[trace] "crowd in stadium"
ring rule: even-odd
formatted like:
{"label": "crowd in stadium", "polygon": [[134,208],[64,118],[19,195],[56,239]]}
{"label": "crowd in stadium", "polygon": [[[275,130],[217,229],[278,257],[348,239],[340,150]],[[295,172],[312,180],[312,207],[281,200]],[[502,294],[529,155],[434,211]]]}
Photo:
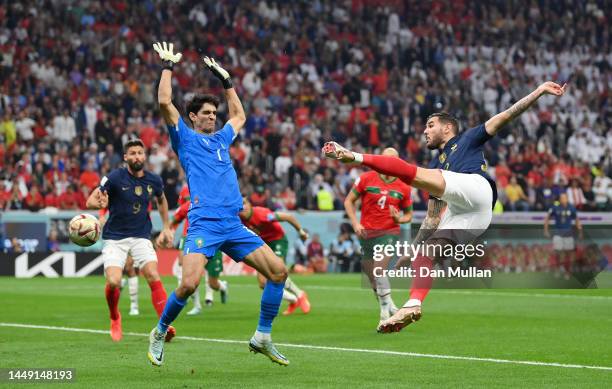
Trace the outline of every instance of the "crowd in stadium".
{"label": "crowd in stadium", "polygon": [[[565,191],[579,211],[612,211],[612,132],[609,95],[612,58],[609,22],[603,1],[562,1],[549,8],[547,2],[389,1],[300,1],[298,6],[278,1],[172,2],[79,2],[52,0],[0,2],[0,208],[5,210],[82,209],[89,194],[103,176],[123,163],[122,146],[130,138],[140,137],[149,150],[148,169],[162,176],[170,207],[174,209],[183,178],[176,155],[172,151],[157,106],[156,83],[160,73],[160,63],[151,46],[156,39],[171,41],[184,57],[175,70],[174,98],[182,108],[190,97],[184,90],[221,94],[221,85],[202,67],[201,55],[211,55],[230,70],[247,114],[247,124],[231,149],[243,192],[248,193],[253,204],[286,209],[341,209],[343,200],[360,170],[346,168],[319,158],[323,141],[333,139],[358,151],[379,152],[383,146],[394,146],[404,159],[426,166],[433,155],[425,146],[422,134],[427,115],[444,109],[459,118],[464,129],[481,123],[547,80],[570,84],[561,100],[542,99],[487,145],[488,172],[498,181],[501,211],[545,210]],[[425,193],[414,191],[415,209],[426,209]]]}

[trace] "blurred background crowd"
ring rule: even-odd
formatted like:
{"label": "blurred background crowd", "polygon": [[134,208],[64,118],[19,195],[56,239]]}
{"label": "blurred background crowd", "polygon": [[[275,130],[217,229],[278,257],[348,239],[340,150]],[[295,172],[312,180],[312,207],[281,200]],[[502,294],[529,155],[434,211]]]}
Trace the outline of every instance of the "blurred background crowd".
{"label": "blurred background crowd", "polygon": [[[106,1],[34,0],[0,2],[0,209],[36,211],[46,207],[83,209],[87,196],[105,174],[122,164],[122,146],[129,138],[140,137],[149,149],[148,169],[162,176],[170,208],[174,208],[184,178],[156,106],[156,83],[160,73],[159,60],[151,47],[155,40],[173,42],[184,58],[174,71],[174,102],[182,108],[194,92],[222,93],[221,85],[202,67],[201,55],[210,55],[230,71],[248,117],[241,135],[231,148],[242,190],[249,195],[253,204],[280,209],[341,210],[342,201],[360,170],[320,159],[320,146],[330,138],[357,150],[377,153],[385,146],[395,146],[402,158],[425,166],[432,157],[422,136],[427,115],[444,109],[459,118],[464,129],[477,125],[509,106],[547,80],[570,84],[562,99],[544,98],[487,144],[485,154],[491,175],[497,179],[501,198],[496,211],[546,210],[563,191],[579,211],[612,211],[612,137],[610,95],[612,53],[606,0],[519,1],[413,0],[398,1],[355,0],[273,1]],[[427,195],[414,190],[415,209],[426,208]],[[226,106],[220,106],[219,125],[223,124]]]}

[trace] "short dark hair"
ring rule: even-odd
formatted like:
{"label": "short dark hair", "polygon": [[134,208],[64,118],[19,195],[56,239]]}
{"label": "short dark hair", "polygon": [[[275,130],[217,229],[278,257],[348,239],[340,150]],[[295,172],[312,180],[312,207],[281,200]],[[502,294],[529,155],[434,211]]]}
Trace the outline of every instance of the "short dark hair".
{"label": "short dark hair", "polygon": [[127,141],[124,145],[123,150],[124,148],[124,153],[127,153],[129,149],[129,148],[133,147],[138,146],[142,147],[144,150],[145,146],[142,140],[137,138],[133,139],[131,139]]}
{"label": "short dark hair", "polygon": [[187,104],[187,115],[192,112],[196,115],[205,103],[208,103],[215,106],[217,109],[220,103],[219,99],[215,96],[210,94],[196,94]]}
{"label": "short dark hair", "polygon": [[439,113],[434,113],[430,115],[427,119],[428,122],[431,118],[437,117],[442,124],[451,124],[454,133],[457,134],[459,131],[459,121],[454,117],[448,113],[446,112],[437,112]]}

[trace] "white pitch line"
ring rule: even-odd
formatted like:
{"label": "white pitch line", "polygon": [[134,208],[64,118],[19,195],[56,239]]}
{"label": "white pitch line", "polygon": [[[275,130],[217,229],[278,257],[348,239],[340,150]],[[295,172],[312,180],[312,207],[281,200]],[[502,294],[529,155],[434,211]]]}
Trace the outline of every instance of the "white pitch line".
{"label": "white pitch line", "polygon": [[[276,343],[276,345],[285,347],[317,350],[375,354],[437,359],[456,360],[522,365],[568,368],[585,369],[612,371],[612,367],[608,366],[600,366],[558,363],[551,362],[529,361],[474,357],[437,354],[429,354],[397,351],[385,350],[364,349],[326,346],[307,345],[303,344]],[[78,328],[36,325],[28,324],[0,322],[0,327],[10,327],[51,330],[60,331],[90,333],[109,335],[109,330],[101,330]],[[232,344],[246,344],[249,342],[239,340],[207,338],[186,336],[177,336],[176,339]],[[147,337],[150,335],[143,333],[125,332],[122,334],[130,336]]]}
{"label": "white pitch line", "polygon": [[[437,289],[433,288],[431,292],[442,294],[459,294],[483,296],[522,297],[562,298],[588,299],[599,300],[612,300],[612,296],[585,295],[565,294],[526,293],[522,292],[513,293],[497,292],[488,289],[483,291],[448,289]],[[361,287],[337,286],[309,285],[300,285],[304,289],[338,291],[358,291],[371,292],[371,288]],[[231,288],[251,288],[254,286],[243,284],[233,284]]]}

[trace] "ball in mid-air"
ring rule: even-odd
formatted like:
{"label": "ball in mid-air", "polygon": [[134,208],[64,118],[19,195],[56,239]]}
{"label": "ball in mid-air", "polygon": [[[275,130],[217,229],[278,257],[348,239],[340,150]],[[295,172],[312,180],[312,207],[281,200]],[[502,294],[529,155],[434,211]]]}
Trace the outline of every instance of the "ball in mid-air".
{"label": "ball in mid-air", "polygon": [[95,216],[88,214],[80,214],[71,219],[69,226],[69,236],[71,241],[77,245],[85,247],[90,246],[97,242],[100,236],[100,224],[98,220]]}

